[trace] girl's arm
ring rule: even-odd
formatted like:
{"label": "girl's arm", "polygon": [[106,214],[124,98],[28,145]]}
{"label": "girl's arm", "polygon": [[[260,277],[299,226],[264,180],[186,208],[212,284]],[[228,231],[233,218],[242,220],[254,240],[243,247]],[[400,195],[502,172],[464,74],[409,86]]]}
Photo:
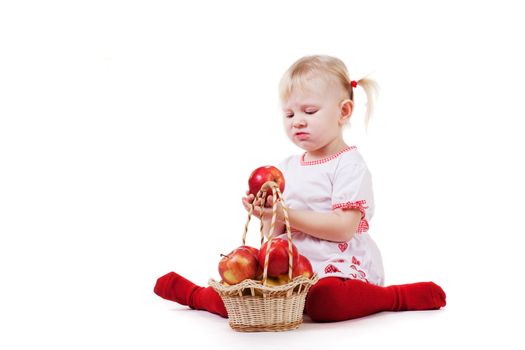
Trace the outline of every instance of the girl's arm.
{"label": "girl's arm", "polygon": [[[288,209],[288,213],[290,225],[297,230],[318,238],[330,241],[339,242],[343,242],[350,241],[357,230],[361,217],[361,212],[358,210],[350,210],[336,209],[332,212],[324,213],[312,211]],[[278,218],[284,222],[284,215],[281,208]]]}
{"label": "girl's arm", "polygon": [[[357,230],[361,217],[361,213],[357,210],[349,210],[337,209],[331,212],[325,213],[312,211],[288,209],[288,213],[290,225],[296,230],[306,233],[314,237],[330,241],[343,242],[351,240]],[[278,205],[277,215],[275,227],[275,233],[280,233],[285,232],[284,215],[281,205]],[[264,214],[264,230],[266,237],[268,234],[272,213],[272,208],[263,208]],[[250,204],[254,199],[250,197],[248,198],[243,198],[243,204],[248,211]],[[254,214],[260,218],[260,206],[255,206]]]}

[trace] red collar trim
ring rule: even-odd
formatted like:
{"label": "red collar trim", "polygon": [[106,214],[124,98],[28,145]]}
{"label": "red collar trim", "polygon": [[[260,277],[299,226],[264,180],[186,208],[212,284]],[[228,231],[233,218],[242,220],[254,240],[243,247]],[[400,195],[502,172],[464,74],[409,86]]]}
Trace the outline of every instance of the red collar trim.
{"label": "red collar trim", "polygon": [[358,148],[355,146],[350,146],[346,148],[333,155],[329,156],[329,157],[317,160],[309,161],[305,161],[304,159],[306,155],[306,151],[300,158],[300,163],[302,166],[317,165],[325,163],[330,161],[336,158],[345,152]]}

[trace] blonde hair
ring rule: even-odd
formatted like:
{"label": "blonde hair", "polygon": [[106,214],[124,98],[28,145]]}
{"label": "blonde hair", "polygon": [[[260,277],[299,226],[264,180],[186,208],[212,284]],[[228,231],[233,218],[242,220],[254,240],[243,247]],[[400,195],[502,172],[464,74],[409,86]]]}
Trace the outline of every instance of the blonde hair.
{"label": "blonde hair", "polygon": [[[338,58],[324,55],[315,55],[311,56],[306,56],[296,61],[284,74],[279,84],[279,95],[281,102],[287,101],[294,88],[304,88],[308,80],[315,76],[319,76],[329,81],[336,82],[341,88],[352,102],[354,102],[354,93],[350,78],[345,63]],[[357,85],[362,87],[366,93],[367,99],[365,118],[365,127],[368,128],[368,125],[374,111],[375,102],[379,93],[379,86],[376,81],[366,76],[356,81]]]}

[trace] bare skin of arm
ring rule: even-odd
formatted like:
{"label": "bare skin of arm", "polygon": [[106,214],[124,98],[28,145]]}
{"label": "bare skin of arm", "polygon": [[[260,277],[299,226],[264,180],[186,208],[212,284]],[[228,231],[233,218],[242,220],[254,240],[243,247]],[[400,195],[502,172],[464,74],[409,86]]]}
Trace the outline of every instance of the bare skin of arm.
{"label": "bare skin of arm", "polygon": [[[320,239],[336,242],[341,242],[350,241],[357,230],[361,217],[359,210],[350,210],[336,209],[331,212],[324,213],[312,211],[291,209],[287,208],[290,226],[297,230],[305,233]],[[269,196],[266,207],[261,207],[258,202],[254,206],[254,215],[261,219],[261,208],[263,213],[264,231],[265,235],[268,236],[272,215],[272,211],[273,199]],[[278,234],[285,232],[284,212],[279,202],[277,208],[277,213],[275,225],[275,233]],[[246,210],[249,211],[254,198],[250,195],[241,199]]]}

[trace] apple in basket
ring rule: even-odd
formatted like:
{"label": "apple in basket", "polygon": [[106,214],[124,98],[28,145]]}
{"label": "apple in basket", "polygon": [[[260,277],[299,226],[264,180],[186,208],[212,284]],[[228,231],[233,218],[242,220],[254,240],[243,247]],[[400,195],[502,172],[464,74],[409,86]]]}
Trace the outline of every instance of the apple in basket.
{"label": "apple in basket", "polygon": [[[259,191],[265,182],[271,181],[275,182],[279,187],[280,191],[283,192],[285,185],[285,180],[283,175],[281,171],[277,168],[273,166],[263,166],[254,170],[251,174],[248,181],[249,187],[249,194],[256,196]],[[268,196],[273,194],[270,188],[266,195]]]}
{"label": "apple in basket", "polygon": [[[279,275],[288,275],[289,259],[289,251],[288,240],[280,238],[276,238],[271,241],[268,263],[268,276],[273,277],[279,277]],[[264,266],[268,241],[262,245],[259,254],[259,263],[264,269]],[[299,256],[297,248],[292,244],[292,250],[293,264],[294,266],[298,264]]]}
{"label": "apple in basket", "polygon": [[246,249],[250,251],[256,259],[257,261],[257,271],[254,279],[260,280],[263,276],[263,266],[259,264],[258,259],[259,254],[259,250],[255,248],[250,246],[245,245],[238,248],[241,248]]}
{"label": "apple in basket", "polygon": [[259,265],[258,260],[258,250],[255,248],[247,246],[240,246],[225,256],[221,254],[222,258],[219,263],[218,268],[222,281],[230,285],[234,285],[239,283],[246,279],[255,279],[262,274],[262,269]]}
{"label": "apple in basket", "polygon": [[[293,266],[292,273],[292,278],[295,278],[299,276],[303,276],[310,279],[313,275],[313,271],[312,266],[309,260],[303,255],[299,255],[298,262]],[[267,281],[267,285],[272,286],[276,286],[285,284],[290,282],[287,272],[286,274],[280,275],[276,277],[268,277]]]}
{"label": "apple in basket", "polygon": [[272,287],[277,286],[284,285],[290,282],[288,275],[280,275],[282,276],[274,277],[268,277],[266,283],[266,285]]}
{"label": "apple in basket", "polygon": [[293,267],[292,274],[293,278],[294,278],[301,275],[307,278],[311,278],[313,275],[313,269],[311,264],[309,260],[304,256],[303,255],[299,255],[298,262]]}

